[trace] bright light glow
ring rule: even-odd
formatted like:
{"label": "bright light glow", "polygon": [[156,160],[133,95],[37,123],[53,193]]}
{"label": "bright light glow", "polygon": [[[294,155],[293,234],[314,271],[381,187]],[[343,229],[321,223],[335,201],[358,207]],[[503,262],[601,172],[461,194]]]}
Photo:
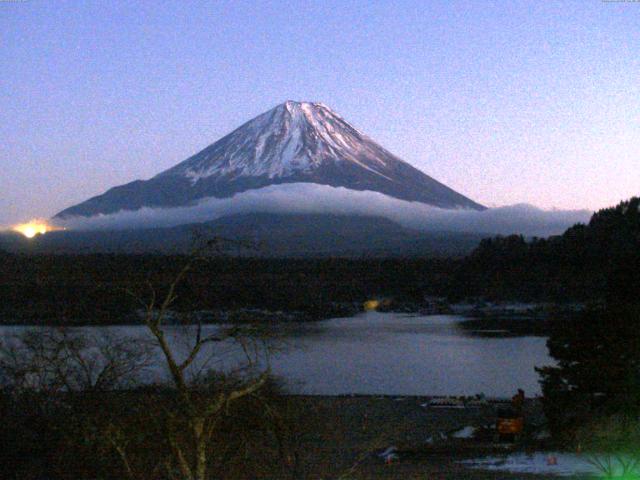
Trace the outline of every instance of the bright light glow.
{"label": "bright light glow", "polygon": [[373,311],[377,310],[380,305],[381,301],[374,299],[373,299],[365,301],[363,306],[365,311]]}
{"label": "bright light glow", "polygon": [[48,232],[56,230],[60,230],[61,228],[50,225],[46,221],[40,220],[36,220],[34,219],[27,223],[16,225],[12,227],[12,230],[21,234],[28,238],[32,238],[39,234],[44,234]]}

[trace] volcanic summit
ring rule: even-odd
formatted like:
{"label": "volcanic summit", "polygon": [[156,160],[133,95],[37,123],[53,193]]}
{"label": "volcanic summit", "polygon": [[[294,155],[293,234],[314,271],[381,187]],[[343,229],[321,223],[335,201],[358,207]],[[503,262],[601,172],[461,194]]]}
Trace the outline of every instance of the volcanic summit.
{"label": "volcanic summit", "polygon": [[62,211],[53,218],[62,219],[75,216],[83,217],[149,208],[189,207],[207,198],[227,198],[246,191],[287,183],[311,183],[360,191],[372,191],[402,200],[417,202],[444,209],[466,209],[483,210],[483,206],[458,193],[397,157],[355,128],[324,104],[318,103],[287,101],[249,121],[216,142],[175,166],[147,180],[139,180],[113,188],[104,193]]}

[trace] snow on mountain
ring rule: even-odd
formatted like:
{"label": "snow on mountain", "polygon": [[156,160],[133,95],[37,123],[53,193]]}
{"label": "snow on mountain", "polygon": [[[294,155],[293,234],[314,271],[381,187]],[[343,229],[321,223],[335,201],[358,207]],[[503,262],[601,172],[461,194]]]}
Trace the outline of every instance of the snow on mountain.
{"label": "snow on mountain", "polygon": [[111,189],[103,194],[60,212],[55,218],[78,216],[87,217],[125,211],[135,211],[145,208],[168,208],[195,205],[208,198],[229,198],[239,193],[285,183],[311,183],[360,191],[373,191],[395,198],[447,209],[463,209],[484,210],[482,206],[442,184],[395,156],[353,127],[324,104],[288,101],[251,120],[218,141],[184,161],[146,181],[137,181]]}
{"label": "snow on mountain", "polygon": [[287,177],[297,173],[310,173],[327,161],[343,161],[352,162],[374,173],[389,179],[382,171],[387,166],[377,150],[370,145],[371,141],[323,104],[288,101],[250,121],[220,141],[175,167],[159,175],[182,175],[190,179],[192,184],[210,176],[249,177],[267,176],[269,179]]}

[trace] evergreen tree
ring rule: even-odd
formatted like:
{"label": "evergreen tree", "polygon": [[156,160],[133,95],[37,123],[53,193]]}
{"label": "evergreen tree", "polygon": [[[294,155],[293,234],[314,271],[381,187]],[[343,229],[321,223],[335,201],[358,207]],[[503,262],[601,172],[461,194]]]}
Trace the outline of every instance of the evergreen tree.
{"label": "evergreen tree", "polygon": [[580,426],[600,418],[606,418],[615,415],[634,416],[640,414],[640,305],[618,304],[613,306],[591,308],[570,320],[557,323],[547,343],[550,354],[557,362],[557,366],[549,366],[537,369],[541,376],[544,408],[552,433],[561,438],[574,432]]}

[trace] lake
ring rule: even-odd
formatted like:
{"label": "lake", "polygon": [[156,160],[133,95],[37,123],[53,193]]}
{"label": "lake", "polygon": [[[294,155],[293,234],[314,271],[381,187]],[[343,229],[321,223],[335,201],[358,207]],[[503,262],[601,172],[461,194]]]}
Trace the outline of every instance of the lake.
{"label": "lake", "polygon": [[[534,367],[552,364],[543,337],[523,336],[490,337],[473,334],[461,328],[458,323],[467,318],[456,315],[422,315],[369,312],[350,317],[310,323],[285,324],[278,327],[281,337],[279,350],[269,356],[273,373],[285,379],[291,392],[308,394],[469,395],[483,393],[491,397],[510,397],[520,387],[529,395],[541,393]],[[209,353],[225,352],[224,360],[214,365],[219,368],[231,369],[237,362],[239,350],[224,342],[211,344]],[[82,327],[89,331],[107,331],[114,335],[145,336],[147,331],[142,327],[134,326]],[[148,373],[148,380],[160,380],[165,374],[160,362],[156,369]],[[0,332],[5,335],[25,327],[1,327]],[[207,333],[212,333],[220,327],[212,325],[204,327]],[[173,343],[182,344],[174,335]]]}
{"label": "lake", "polygon": [[[469,395],[482,392],[489,396],[511,396],[519,387],[532,394],[540,392],[535,366],[553,364],[546,349],[546,339],[541,337],[488,337],[473,335],[457,326],[465,317],[450,315],[420,316],[402,314],[370,312],[350,318],[329,320],[310,325],[301,325],[298,339],[289,343],[295,347],[272,359],[273,371],[291,381],[297,381],[296,392],[317,394],[343,394],[347,393],[409,395]],[[305,335],[305,329],[313,329],[309,335]]]}

